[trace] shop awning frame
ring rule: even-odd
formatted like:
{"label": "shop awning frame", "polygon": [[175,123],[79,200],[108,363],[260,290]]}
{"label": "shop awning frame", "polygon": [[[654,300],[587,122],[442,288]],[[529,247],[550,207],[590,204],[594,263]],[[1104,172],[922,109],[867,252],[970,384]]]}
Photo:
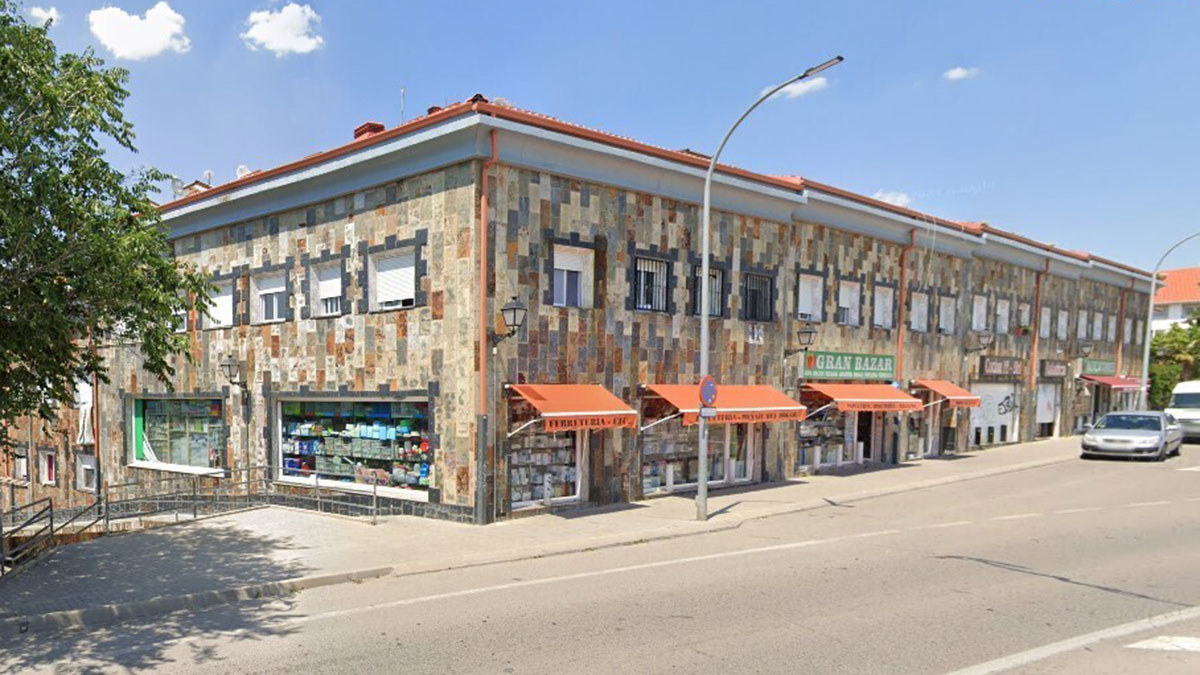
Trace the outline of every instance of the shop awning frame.
{"label": "shop awning frame", "polygon": [[805,389],[830,399],[840,412],[920,412],[923,408],[920,400],[893,386],[879,383],[861,384],[805,383]]}
{"label": "shop awning frame", "polygon": [[982,405],[982,398],[946,380],[933,380],[919,379],[914,382],[914,385],[937,394],[942,398],[932,402],[926,406],[946,401],[950,407],[978,407]]}
{"label": "shop awning frame", "polygon": [[538,416],[525,422],[507,434],[505,438],[509,438],[542,421],[547,432],[575,431],[615,428],[638,428],[638,412],[600,385],[578,384],[508,384],[505,388],[524,400],[539,412]]}
{"label": "shop awning frame", "polygon": [[1135,391],[1144,389],[1145,385],[1139,378],[1120,376],[1081,375],[1077,378],[1092,384],[1103,385],[1115,390],[1120,390]]}
{"label": "shop awning frame", "polygon": [[[715,416],[706,419],[708,424],[750,423],[786,421],[801,421],[807,417],[807,407],[769,385],[718,385]],[[684,426],[698,425],[700,412],[699,385],[665,384],[645,384],[644,389],[653,395],[663,399],[676,409],[677,413],[645,426],[643,431],[660,422],[680,416]]]}

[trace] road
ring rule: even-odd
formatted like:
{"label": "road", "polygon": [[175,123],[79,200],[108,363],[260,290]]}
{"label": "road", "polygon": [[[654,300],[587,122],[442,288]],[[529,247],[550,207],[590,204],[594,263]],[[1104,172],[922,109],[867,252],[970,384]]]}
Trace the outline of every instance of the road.
{"label": "road", "polygon": [[[1183,456],[1161,464],[1082,460],[750,522],[737,530],[576,554],[317,589],[292,597],[123,623],[99,630],[63,632],[0,643],[0,667],[10,672],[155,671],[171,673],[418,672],[471,673],[712,673],[942,673],[984,665],[1020,672],[1200,672],[1200,651],[1155,649],[1157,637],[1192,638],[1200,645],[1200,549],[1200,446],[1185,446]],[[1183,619],[1166,626],[1130,623],[1170,613]],[[1029,651],[1058,644],[1045,655]],[[1149,639],[1151,649],[1128,646]],[[1097,634],[1124,625],[1117,635]]]}

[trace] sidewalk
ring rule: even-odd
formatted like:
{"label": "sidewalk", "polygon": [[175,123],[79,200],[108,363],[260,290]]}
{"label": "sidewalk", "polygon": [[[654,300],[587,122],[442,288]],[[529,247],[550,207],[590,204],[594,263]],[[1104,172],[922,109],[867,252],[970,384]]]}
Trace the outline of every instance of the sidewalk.
{"label": "sidewalk", "polygon": [[710,492],[708,522],[696,522],[693,495],[670,496],[608,508],[529,517],[480,527],[412,517],[388,518],[373,526],[364,521],[276,507],[264,508],[172,527],[98,539],[65,547],[30,569],[0,583],[0,635],[11,634],[25,621],[29,628],[103,623],[121,618],[210,605],[392,574],[401,575],[545,556],[725,530],[749,520],[930,487],[1061,462],[1079,456],[1077,437],[1023,444],[843,476],[823,475],[785,483]]}

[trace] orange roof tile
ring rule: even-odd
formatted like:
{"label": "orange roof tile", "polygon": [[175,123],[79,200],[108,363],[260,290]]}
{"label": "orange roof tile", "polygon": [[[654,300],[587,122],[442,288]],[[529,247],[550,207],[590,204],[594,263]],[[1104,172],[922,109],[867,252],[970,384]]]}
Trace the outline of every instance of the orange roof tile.
{"label": "orange roof tile", "polygon": [[1192,267],[1161,271],[1162,284],[1157,290],[1155,298],[1155,304],[1167,304],[1200,302],[1200,267]]}

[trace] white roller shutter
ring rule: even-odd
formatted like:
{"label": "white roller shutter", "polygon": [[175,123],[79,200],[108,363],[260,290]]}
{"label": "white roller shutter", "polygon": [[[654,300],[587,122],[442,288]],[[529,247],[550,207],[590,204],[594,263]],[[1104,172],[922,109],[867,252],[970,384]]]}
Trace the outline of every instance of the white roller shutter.
{"label": "white roller shutter", "polygon": [[556,246],[554,252],[554,265],[555,269],[574,271],[582,273],[587,263],[587,256],[582,251],[569,248]]}
{"label": "white roller shutter", "polygon": [[415,298],[415,256],[412,250],[376,259],[376,301],[379,306],[403,306],[411,303]]}
{"label": "white roller shutter", "polygon": [[342,292],[341,283],[341,271],[339,266],[335,265],[330,265],[318,269],[317,276],[318,284],[318,295],[319,299],[323,299],[336,297],[340,297]]}
{"label": "white roller shutter", "polygon": [[261,277],[257,280],[256,288],[259,295],[284,292],[286,289],[286,284],[285,275],[280,274],[276,275],[269,275]]}
{"label": "white roller shutter", "polygon": [[232,282],[226,281],[218,284],[218,289],[212,298],[212,306],[208,309],[209,315],[207,319],[208,327],[223,327],[233,325],[233,295]]}

